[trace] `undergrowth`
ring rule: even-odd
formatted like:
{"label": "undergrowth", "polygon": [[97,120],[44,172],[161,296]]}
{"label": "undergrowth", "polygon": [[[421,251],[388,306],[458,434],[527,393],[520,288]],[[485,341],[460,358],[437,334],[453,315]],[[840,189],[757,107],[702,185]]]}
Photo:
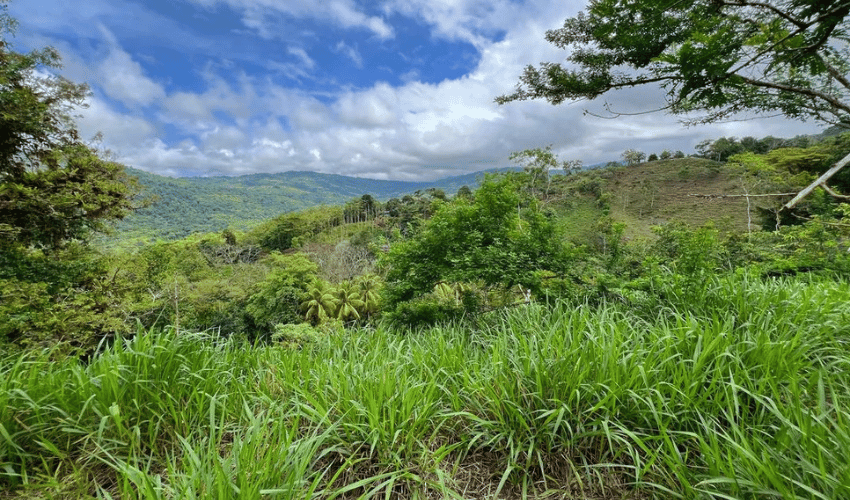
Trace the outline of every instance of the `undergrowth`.
{"label": "undergrowth", "polygon": [[0,363],[0,497],[9,498],[604,498],[850,498],[850,307],[848,283],[824,278],[757,279],[734,275],[707,279],[705,291],[687,305],[660,306],[654,315],[634,313],[622,304],[529,304],[466,321],[403,333],[387,326],[332,335],[300,345],[247,345],[190,332],[141,330],[131,338],[120,339],[86,363],[71,358],[54,361],[49,352],[8,355]]}

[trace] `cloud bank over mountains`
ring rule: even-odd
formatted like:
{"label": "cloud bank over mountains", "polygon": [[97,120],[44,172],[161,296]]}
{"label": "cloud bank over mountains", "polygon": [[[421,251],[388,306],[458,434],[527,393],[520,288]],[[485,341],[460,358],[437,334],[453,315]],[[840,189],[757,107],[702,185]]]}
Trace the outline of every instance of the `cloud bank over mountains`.
{"label": "cloud bank over mountains", "polygon": [[564,159],[582,159],[586,164],[615,159],[628,147],[656,153],[665,148],[690,152],[701,139],[725,136],[790,136],[818,131],[811,125],[776,118],[689,128],[682,127],[675,118],[658,113],[606,119],[584,113],[603,114],[606,104],[619,112],[637,112],[662,106],[665,98],[659,89],[633,89],[595,101],[552,106],[542,102],[521,102],[498,106],[493,99],[512,90],[524,65],[563,60],[564,54],[543,39],[544,31],[555,28],[584,7],[584,2],[485,0],[284,1],[280,0],[81,0],[72,4],[50,0],[12,0],[9,12],[20,21],[14,48],[22,51],[51,44],[61,52],[65,66],[62,73],[74,81],[89,83],[93,92],[88,108],[80,111],[79,127],[88,137],[103,131],[105,145],[125,164],[158,174],[174,176],[223,175],[304,170],[381,179],[424,180],[509,165],[508,156],[513,151],[549,145]]}

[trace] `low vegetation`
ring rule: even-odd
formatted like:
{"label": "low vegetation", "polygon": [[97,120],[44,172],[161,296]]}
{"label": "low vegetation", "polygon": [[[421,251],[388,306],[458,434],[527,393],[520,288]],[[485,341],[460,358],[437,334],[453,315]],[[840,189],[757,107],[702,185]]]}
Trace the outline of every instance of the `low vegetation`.
{"label": "low vegetation", "polygon": [[842,279],[803,277],[761,279],[747,274],[708,278],[701,298],[637,314],[624,304],[593,305],[560,300],[490,312],[471,322],[453,322],[412,332],[381,324],[373,329],[332,330],[294,344],[246,344],[238,340],[174,330],[141,330],[129,338],[119,338],[86,363],[70,358],[54,362],[48,352],[5,357],[0,363],[3,487],[21,497],[102,498],[343,498],[366,497],[439,498],[843,498],[850,495],[850,412],[847,341],[848,283]]}

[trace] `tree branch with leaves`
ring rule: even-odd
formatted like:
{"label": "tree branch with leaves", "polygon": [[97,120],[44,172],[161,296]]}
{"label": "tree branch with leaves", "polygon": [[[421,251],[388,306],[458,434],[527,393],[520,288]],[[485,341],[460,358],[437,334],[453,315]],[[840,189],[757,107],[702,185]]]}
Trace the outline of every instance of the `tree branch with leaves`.
{"label": "tree branch with leaves", "polygon": [[[548,62],[526,68],[514,93],[496,98],[499,103],[529,99],[544,99],[556,105],[566,100],[593,99],[611,90],[659,83],[667,92],[667,112],[689,116],[688,123],[706,123],[732,117],[740,112],[780,113],[793,118],[812,118],[829,123],[846,123],[850,117],[848,66],[847,17],[850,12],[850,0],[812,2],[785,0],[772,2],[707,0],[665,0],[654,2],[636,2],[628,0],[593,0],[585,11],[565,21],[564,27],[546,32],[546,40],[569,52],[565,64]],[[696,111],[705,112],[701,117],[689,117]]]}
{"label": "tree branch with leaves", "polygon": [[[593,99],[614,90],[651,84],[660,85],[666,92],[666,112],[683,116],[685,124],[709,123],[739,117],[744,111],[763,115],[780,114],[793,119],[811,119],[828,124],[850,124],[850,43],[847,18],[850,13],[850,0],[783,0],[769,1],[743,0],[664,0],[645,2],[630,0],[591,0],[586,10],[566,20],[562,28],[545,32],[548,41],[569,52],[564,63],[545,62],[525,69],[514,92],[495,98],[499,104],[528,99],[544,99],[555,105],[568,100]],[[850,162],[850,154],[842,162]]]}

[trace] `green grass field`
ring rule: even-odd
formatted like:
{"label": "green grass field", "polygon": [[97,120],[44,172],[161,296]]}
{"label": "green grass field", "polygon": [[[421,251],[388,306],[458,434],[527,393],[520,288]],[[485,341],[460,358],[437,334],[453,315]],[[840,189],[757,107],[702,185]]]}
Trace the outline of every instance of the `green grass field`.
{"label": "green grass field", "polygon": [[757,280],[731,275],[710,280],[703,301],[685,308],[668,307],[640,316],[620,305],[533,304],[499,311],[470,322],[418,331],[360,330],[337,333],[295,349],[278,345],[250,346],[190,332],[140,331],[133,339],[121,340],[86,364],[75,360],[51,361],[49,353],[17,355],[0,360],[0,498],[466,498],[682,498],[747,499],[785,498],[850,499],[850,283],[823,279]]}

